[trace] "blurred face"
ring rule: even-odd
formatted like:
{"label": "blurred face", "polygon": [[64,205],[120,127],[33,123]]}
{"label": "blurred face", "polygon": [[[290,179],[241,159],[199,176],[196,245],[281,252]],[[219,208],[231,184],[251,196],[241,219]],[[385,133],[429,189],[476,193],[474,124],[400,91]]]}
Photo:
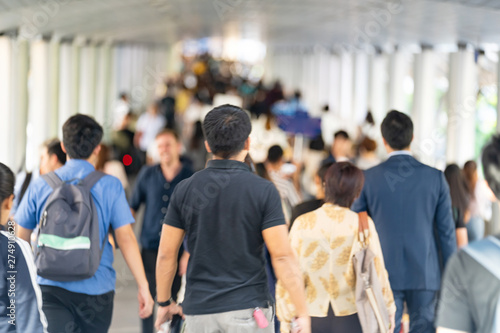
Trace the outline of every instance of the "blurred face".
{"label": "blurred face", "polygon": [[342,138],[339,138],[335,139],[333,144],[332,147],[332,152],[334,156],[349,156],[349,155],[351,148],[351,144],[350,140]]}
{"label": "blurred face", "polygon": [[42,175],[53,171],[57,169],[59,166],[58,160],[56,155],[55,154],[51,155],[49,155],[46,147],[41,148],[40,161],[40,174]]}
{"label": "blurred face", "polygon": [[180,143],[176,141],[174,135],[170,134],[163,134],[156,139],[157,148],[161,164],[166,164],[168,165],[175,161],[179,160],[180,153],[181,151],[181,147]]}

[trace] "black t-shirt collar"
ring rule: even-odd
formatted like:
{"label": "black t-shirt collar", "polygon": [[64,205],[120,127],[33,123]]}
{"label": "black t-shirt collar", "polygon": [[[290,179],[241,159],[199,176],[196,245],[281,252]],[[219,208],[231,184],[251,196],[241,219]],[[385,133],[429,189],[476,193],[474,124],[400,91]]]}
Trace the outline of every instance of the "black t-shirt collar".
{"label": "black t-shirt collar", "polygon": [[218,159],[219,160],[209,160],[207,164],[207,168],[224,169],[239,169],[247,171],[251,171],[250,167],[246,164],[242,162],[233,160],[223,159],[222,160]]}

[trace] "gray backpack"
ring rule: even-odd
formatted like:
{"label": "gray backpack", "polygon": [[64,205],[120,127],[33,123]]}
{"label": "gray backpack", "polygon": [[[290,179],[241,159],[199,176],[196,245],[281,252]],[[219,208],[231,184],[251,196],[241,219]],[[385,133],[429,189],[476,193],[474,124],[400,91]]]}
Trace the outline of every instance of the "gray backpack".
{"label": "gray backpack", "polygon": [[104,174],[95,170],[75,185],[70,184],[74,179],[64,182],[53,172],[41,176],[53,190],[47,200],[40,219],[37,243],[35,250],[35,259],[38,275],[49,280],[66,282],[86,279],[92,277],[98,269],[107,238],[100,244],[100,237],[98,215],[90,190]]}

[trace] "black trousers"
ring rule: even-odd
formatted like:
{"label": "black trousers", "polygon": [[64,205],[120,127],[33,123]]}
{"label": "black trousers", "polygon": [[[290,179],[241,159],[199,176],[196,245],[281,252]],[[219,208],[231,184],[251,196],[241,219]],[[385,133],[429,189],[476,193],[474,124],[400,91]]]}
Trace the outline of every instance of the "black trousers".
{"label": "black trousers", "polygon": [[[141,252],[141,256],[143,261],[146,277],[148,281],[150,292],[154,300],[156,296],[156,263],[158,254],[158,250],[153,250],[143,249]],[[154,333],[154,322],[155,312],[151,316],[142,320],[142,333]],[[172,298],[175,300],[180,289],[181,285],[181,278],[178,274],[178,269],[177,271],[172,285],[171,292]],[[182,255],[183,251],[183,247],[179,251],[179,260]],[[175,322],[181,318],[174,318]]]}
{"label": "black trousers", "polygon": [[346,316],[336,317],[330,305],[327,317],[322,318],[318,317],[311,317],[311,332],[314,333],[362,333],[361,325],[357,314]]}
{"label": "black trousers", "polygon": [[112,317],[114,297],[114,290],[105,294],[95,296],[71,292],[61,288],[50,286],[41,285],[43,304],[43,310],[48,322],[48,332],[53,333],[107,333],[110,326]]}

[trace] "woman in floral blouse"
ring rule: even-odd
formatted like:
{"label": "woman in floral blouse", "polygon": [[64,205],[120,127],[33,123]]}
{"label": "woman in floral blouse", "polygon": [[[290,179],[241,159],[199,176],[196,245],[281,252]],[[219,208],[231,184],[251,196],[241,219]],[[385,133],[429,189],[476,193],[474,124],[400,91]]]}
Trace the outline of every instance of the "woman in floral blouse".
{"label": "woman in floral blouse", "polygon": [[[353,333],[362,332],[355,303],[355,286],[356,278],[353,267],[352,257],[360,248],[357,235],[358,227],[358,215],[349,208],[360,193],[364,182],[364,177],[362,171],[347,161],[331,165],[326,175],[325,180],[326,203],[317,210],[300,216],[295,222],[290,233],[290,240],[299,260],[304,277],[309,313],[311,317],[312,333],[334,333],[338,332]],[[373,221],[369,219],[370,236],[369,246],[376,256],[374,261],[378,277],[381,283],[387,308],[393,322],[396,309],[377,233]],[[281,322],[281,333],[290,332],[291,322],[295,315],[293,307],[288,294],[278,280],[276,295],[277,314]]]}

